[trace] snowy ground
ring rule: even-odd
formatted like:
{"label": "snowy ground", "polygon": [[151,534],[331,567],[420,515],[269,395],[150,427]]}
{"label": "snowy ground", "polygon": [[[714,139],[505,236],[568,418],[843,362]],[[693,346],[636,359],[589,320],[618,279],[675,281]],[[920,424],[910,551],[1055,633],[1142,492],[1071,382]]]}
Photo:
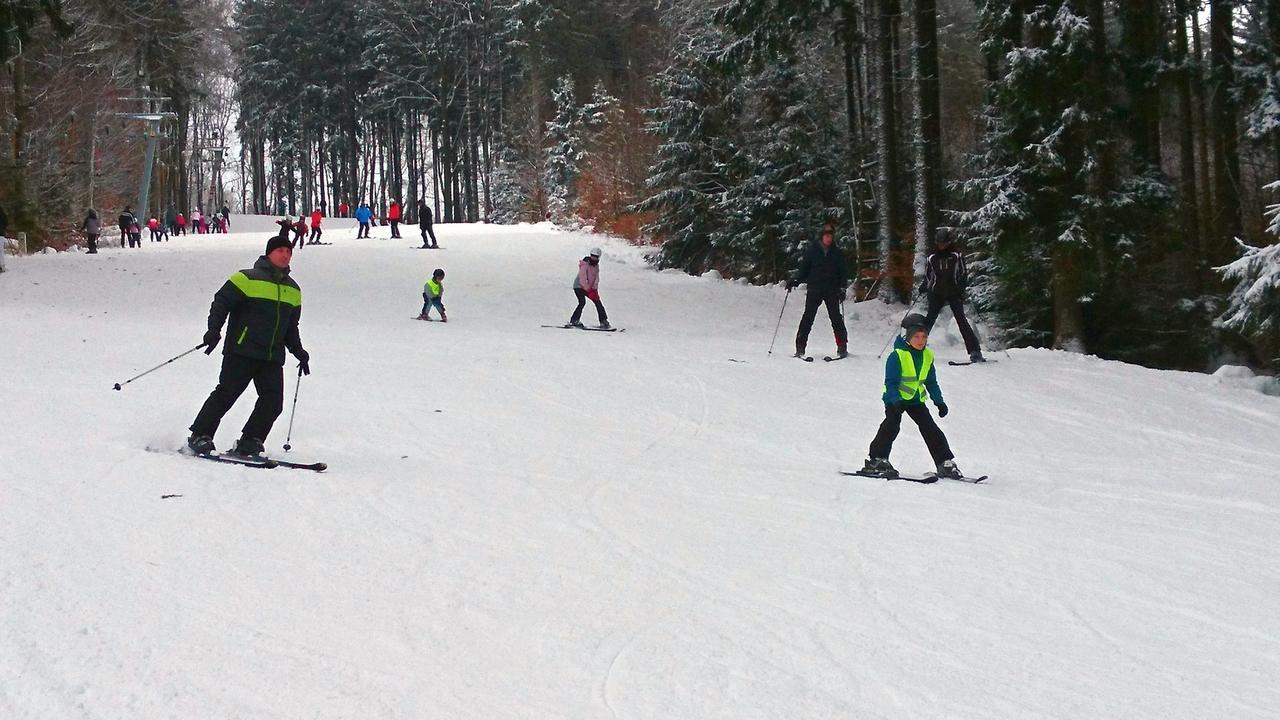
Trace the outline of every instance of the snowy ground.
{"label": "snowy ground", "polygon": [[[1015,350],[994,365],[939,370],[952,415],[942,422],[965,470],[993,475],[987,484],[881,482],[836,474],[859,463],[881,416],[879,350],[896,322],[881,307],[850,307],[853,361],[805,364],[786,358],[801,307],[792,297],[773,357],[765,355],[783,291],[649,270],[635,248],[545,227],[436,226],[444,251],[415,251],[416,227],[394,242],[383,227],[367,242],[336,228],[293,261],[305,297],[302,333],[314,371],[301,385],[291,455],[330,462],[329,473],[241,469],[144,449],[177,447],[217,376],[218,358],[196,353],[115,393],[110,386],[199,343],[212,291],[261,252],[264,233],[179,239],[161,247],[11,259],[0,294],[0,718],[1276,718],[1280,704],[1280,400],[1217,377],[1151,370],[1059,352]],[[569,316],[577,260],[595,243],[605,244],[601,293],[621,334],[542,329]],[[433,267],[444,267],[449,324],[415,322],[423,282]],[[929,470],[923,445],[908,422],[892,459],[904,470]],[[216,441],[229,446],[250,408],[247,398],[230,413]],[[832,350],[827,321],[819,317],[810,348],[818,355]],[[951,331],[935,334],[941,358],[962,356]],[[289,409],[267,444],[281,453]]]}

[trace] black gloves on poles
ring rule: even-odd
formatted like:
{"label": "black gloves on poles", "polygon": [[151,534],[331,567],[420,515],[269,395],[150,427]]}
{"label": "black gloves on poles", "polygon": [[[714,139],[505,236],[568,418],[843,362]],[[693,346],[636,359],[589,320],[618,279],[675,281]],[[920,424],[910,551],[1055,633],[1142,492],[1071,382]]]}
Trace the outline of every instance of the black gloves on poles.
{"label": "black gloves on poles", "polygon": [[206,347],[205,354],[211,354],[216,346],[220,339],[220,334],[218,330],[210,329],[204,334],[203,343]]}

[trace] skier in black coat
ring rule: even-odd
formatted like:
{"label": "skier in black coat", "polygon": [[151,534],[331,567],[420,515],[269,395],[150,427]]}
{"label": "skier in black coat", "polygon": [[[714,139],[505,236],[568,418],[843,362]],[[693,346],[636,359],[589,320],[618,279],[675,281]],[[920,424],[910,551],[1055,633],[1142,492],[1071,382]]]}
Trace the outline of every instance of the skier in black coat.
{"label": "skier in black coat", "polygon": [[[423,244],[421,248],[439,248],[433,230],[433,225],[432,210],[424,201],[420,200],[417,206],[417,212]],[[428,236],[431,242],[428,245]]]}
{"label": "skier in black coat", "polygon": [[796,338],[796,357],[805,358],[808,337],[819,306],[825,303],[833,329],[837,348],[837,357],[847,357],[847,333],[840,307],[848,285],[847,265],[842,250],[835,244],[833,224],[829,222],[824,225],[820,238],[814,241],[806,251],[795,277],[787,281],[786,286],[788,291],[801,284],[807,284],[806,303]]}
{"label": "skier in black coat", "polygon": [[214,296],[203,341],[207,354],[211,353],[221,338],[220,330],[229,317],[227,340],[218,384],[205,402],[191,426],[188,446],[199,455],[214,452],[213,437],[223,417],[251,382],[256,386],[258,399],[233,452],[244,457],[261,456],[264,441],[283,408],[283,369],[286,348],[298,360],[300,374],[309,374],[309,355],[302,345],[298,327],[301,311],[301,289],[288,273],[292,250],[289,240],[276,236],[267,241],[266,250],[252,268],[234,272]]}
{"label": "skier in black coat", "polygon": [[926,331],[930,333],[943,306],[950,307],[972,362],[985,362],[976,334],[966,317],[964,307],[964,295],[968,280],[967,271],[962,253],[955,249],[955,231],[949,228],[939,228],[935,237],[936,251],[927,258],[925,279],[920,292],[928,298],[928,308],[925,320]]}

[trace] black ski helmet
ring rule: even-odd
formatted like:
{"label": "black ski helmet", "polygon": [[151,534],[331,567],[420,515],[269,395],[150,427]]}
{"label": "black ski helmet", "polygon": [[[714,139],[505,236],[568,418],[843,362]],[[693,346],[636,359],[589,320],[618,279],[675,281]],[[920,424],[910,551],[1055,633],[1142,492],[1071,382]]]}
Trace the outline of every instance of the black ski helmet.
{"label": "black ski helmet", "polygon": [[438,268],[433,271],[433,278],[444,278],[445,274],[444,269]]}
{"label": "black ski helmet", "polygon": [[935,237],[935,245],[943,248],[948,247],[954,244],[956,240],[956,233],[953,228],[945,227],[939,227],[936,232]]}
{"label": "black ski helmet", "polygon": [[923,330],[927,331],[927,324],[925,316],[916,312],[910,312],[901,320],[901,326],[903,329],[903,337],[909,339],[918,330]]}

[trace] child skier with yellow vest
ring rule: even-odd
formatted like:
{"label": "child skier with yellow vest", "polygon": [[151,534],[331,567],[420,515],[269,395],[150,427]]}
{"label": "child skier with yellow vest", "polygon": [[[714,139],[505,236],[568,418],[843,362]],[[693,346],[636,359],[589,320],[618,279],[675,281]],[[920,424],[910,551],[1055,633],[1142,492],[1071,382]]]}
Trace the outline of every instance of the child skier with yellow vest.
{"label": "child skier with yellow vest", "polygon": [[425,284],[423,294],[424,304],[420,314],[417,319],[422,320],[431,320],[430,311],[432,307],[438,308],[441,322],[447,322],[447,317],[445,309],[442,303],[443,283],[445,273],[442,269],[436,268],[431,277]]}
{"label": "child skier with yellow vest", "polygon": [[926,347],[927,341],[926,317],[912,312],[903,319],[904,334],[895,341],[894,351],[886,361],[883,395],[885,416],[871,445],[862,473],[894,478],[899,474],[888,460],[894,442],[899,432],[903,414],[908,415],[918,426],[935,464],[939,477],[958,478],[964,477],[957,467],[945,436],[930,414],[925,402],[926,392],[938,408],[938,417],[944,417],[949,413],[938,384],[932,351]]}

